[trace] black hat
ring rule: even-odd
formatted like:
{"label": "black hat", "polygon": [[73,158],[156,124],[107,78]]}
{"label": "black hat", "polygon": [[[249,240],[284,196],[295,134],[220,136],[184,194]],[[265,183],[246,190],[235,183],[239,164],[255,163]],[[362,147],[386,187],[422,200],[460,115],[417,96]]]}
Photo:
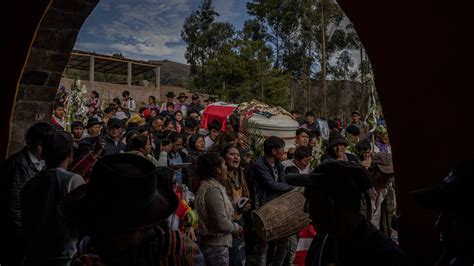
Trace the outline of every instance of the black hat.
{"label": "black hat", "polygon": [[347,146],[347,142],[345,138],[341,135],[339,131],[335,129],[333,129],[330,134],[329,137],[328,142],[328,146],[326,147],[330,148],[335,145],[341,144]]}
{"label": "black hat", "polygon": [[320,164],[311,174],[289,174],[284,177],[286,183],[295,186],[313,187],[314,188],[331,193],[338,193],[349,192],[355,194],[360,194],[373,186],[368,171],[361,165],[355,162],[330,160]]}
{"label": "black hat", "polygon": [[468,160],[462,162],[452,169],[448,176],[443,181],[440,185],[433,187],[421,189],[410,192],[420,206],[427,209],[440,210],[448,208],[449,209],[459,210],[459,211],[472,214],[472,202],[474,202],[474,194],[472,191],[474,187],[474,160]]}
{"label": "black hat", "polygon": [[71,130],[78,127],[84,128],[84,126],[82,122],[80,121],[73,121],[71,124]]}
{"label": "black hat", "polygon": [[377,166],[379,170],[383,173],[388,174],[393,174],[394,172],[392,158],[392,154],[385,152],[381,152],[374,154],[374,155],[372,159],[372,166]]}
{"label": "black hat", "polygon": [[158,188],[157,173],[156,167],[144,157],[132,154],[123,153],[106,156],[97,161],[93,167],[89,183],[81,186],[67,196],[65,206],[83,224],[88,225],[88,229],[96,233],[105,231],[112,232],[124,232],[143,229],[157,224],[167,218],[177,209],[178,200],[172,189]]}
{"label": "black hat", "polygon": [[117,118],[110,118],[107,124],[107,128],[110,128],[114,126],[123,127],[123,124],[121,120]]}
{"label": "black hat", "polygon": [[168,98],[173,98],[177,95],[175,95],[174,92],[170,91],[169,90],[165,96]]}
{"label": "black hat", "polygon": [[184,93],[180,93],[178,97],[176,98],[178,99],[182,98],[186,98],[187,100],[188,96]]}
{"label": "black hat", "polygon": [[97,124],[101,125],[104,123],[97,118],[95,117],[91,117],[93,118],[89,118],[87,124],[85,128],[87,128],[87,129]]}

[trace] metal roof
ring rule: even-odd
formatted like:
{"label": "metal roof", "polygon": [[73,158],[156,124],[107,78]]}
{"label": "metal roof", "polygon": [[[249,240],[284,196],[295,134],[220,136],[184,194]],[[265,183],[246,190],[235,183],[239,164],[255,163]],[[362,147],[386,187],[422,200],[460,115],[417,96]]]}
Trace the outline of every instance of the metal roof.
{"label": "metal roof", "polygon": [[99,54],[91,52],[87,52],[78,50],[73,50],[71,54],[66,68],[81,70],[89,70],[90,66],[90,57],[94,56],[94,72],[101,73],[127,75],[128,71],[128,63],[132,63],[132,76],[138,75],[158,67],[162,66],[162,64],[148,62],[144,61],[117,57],[106,55]]}

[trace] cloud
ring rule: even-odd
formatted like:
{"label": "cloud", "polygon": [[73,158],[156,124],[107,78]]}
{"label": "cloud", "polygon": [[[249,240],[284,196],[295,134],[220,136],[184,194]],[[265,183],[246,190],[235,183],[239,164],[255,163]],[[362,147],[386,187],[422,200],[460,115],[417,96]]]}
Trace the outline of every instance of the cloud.
{"label": "cloud", "polygon": [[[200,1],[192,0],[101,0],[87,20],[80,32],[75,48],[85,50],[91,50],[102,53],[110,53],[121,52],[125,55],[133,58],[150,60],[169,59],[185,63],[184,54],[186,47],[183,42],[181,36],[184,20],[190,13],[198,8]],[[237,5],[235,1],[243,0],[215,0],[214,5],[217,12],[221,14],[219,21],[229,21],[238,23],[242,14],[247,15],[242,9],[244,2]]]}
{"label": "cloud", "polygon": [[[181,31],[185,17],[188,16],[192,9],[193,0],[165,0],[161,1],[153,0],[136,1],[132,0],[103,0],[98,5],[86,22],[78,37],[78,41],[75,46],[76,49],[93,50],[97,52],[106,53],[122,52],[125,55],[129,55],[135,58],[139,57],[142,59],[163,59],[169,56],[181,62],[184,62],[184,52],[181,37]],[[177,53],[181,53],[179,57]]]}

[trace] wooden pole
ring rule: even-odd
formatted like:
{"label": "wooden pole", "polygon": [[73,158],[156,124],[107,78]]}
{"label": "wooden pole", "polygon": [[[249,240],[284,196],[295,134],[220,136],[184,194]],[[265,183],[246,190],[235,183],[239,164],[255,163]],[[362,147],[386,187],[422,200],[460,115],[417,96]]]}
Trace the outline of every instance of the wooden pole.
{"label": "wooden pole", "polygon": [[161,99],[161,85],[160,81],[161,77],[161,71],[160,67],[156,67],[155,70],[155,76],[156,80],[155,84],[157,91],[157,95],[156,97],[159,102]]}
{"label": "wooden pole", "polygon": [[95,72],[94,70],[95,60],[94,56],[91,56],[90,59],[90,67],[89,80],[92,91],[93,90],[95,89],[94,78],[94,72]]}
{"label": "wooden pole", "polygon": [[132,64],[133,63],[129,62],[126,64],[128,65],[127,78],[127,83],[129,91],[131,89],[132,75]]}

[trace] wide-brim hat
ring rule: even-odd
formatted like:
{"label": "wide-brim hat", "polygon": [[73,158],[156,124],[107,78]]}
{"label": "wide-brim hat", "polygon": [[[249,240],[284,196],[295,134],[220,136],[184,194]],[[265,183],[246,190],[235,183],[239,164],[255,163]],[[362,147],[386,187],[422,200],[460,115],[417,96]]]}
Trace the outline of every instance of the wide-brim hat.
{"label": "wide-brim hat", "polygon": [[187,100],[188,96],[184,93],[180,93],[178,97],[176,98],[178,99],[182,98],[186,98]]}
{"label": "wide-brim hat", "polygon": [[338,130],[334,129],[333,129],[330,134],[328,139],[328,143],[327,147],[330,148],[336,145],[342,144],[343,145],[347,146],[347,141],[341,134]]}
{"label": "wide-brim hat", "polygon": [[164,95],[168,98],[173,98],[177,95],[174,94],[174,92],[170,91],[166,93],[168,94]]}
{"label": "wide-brim hat", "polygon": [[65,202],[65,209],[70,213],[65,215],[71,216],[94,233],[106,232],[125,232],[139,230],[151,227],[161,222],[175,212],[178,205],[178,199],[172,190],[158,187],[156,167],[144,157],[133,154],[122,153],[104,157],[95,163],[89,183],[81,186],[76,189],[67,196]]}
{"label": "wide-brim hat", "polygon": [[372,159],[372,165],[376,165],[380,170],[382,173],[389,174],[393,174],[394,172],[392,159],[392,155],[390,153],[384,152],[375,153]]}
{"label": "wide-brim hat", "polygon": [[97,118],[93,117],[89,119],[88,120],[87,125],[84,127],[87,129],[97,124],[101,125],[104,123]]}

